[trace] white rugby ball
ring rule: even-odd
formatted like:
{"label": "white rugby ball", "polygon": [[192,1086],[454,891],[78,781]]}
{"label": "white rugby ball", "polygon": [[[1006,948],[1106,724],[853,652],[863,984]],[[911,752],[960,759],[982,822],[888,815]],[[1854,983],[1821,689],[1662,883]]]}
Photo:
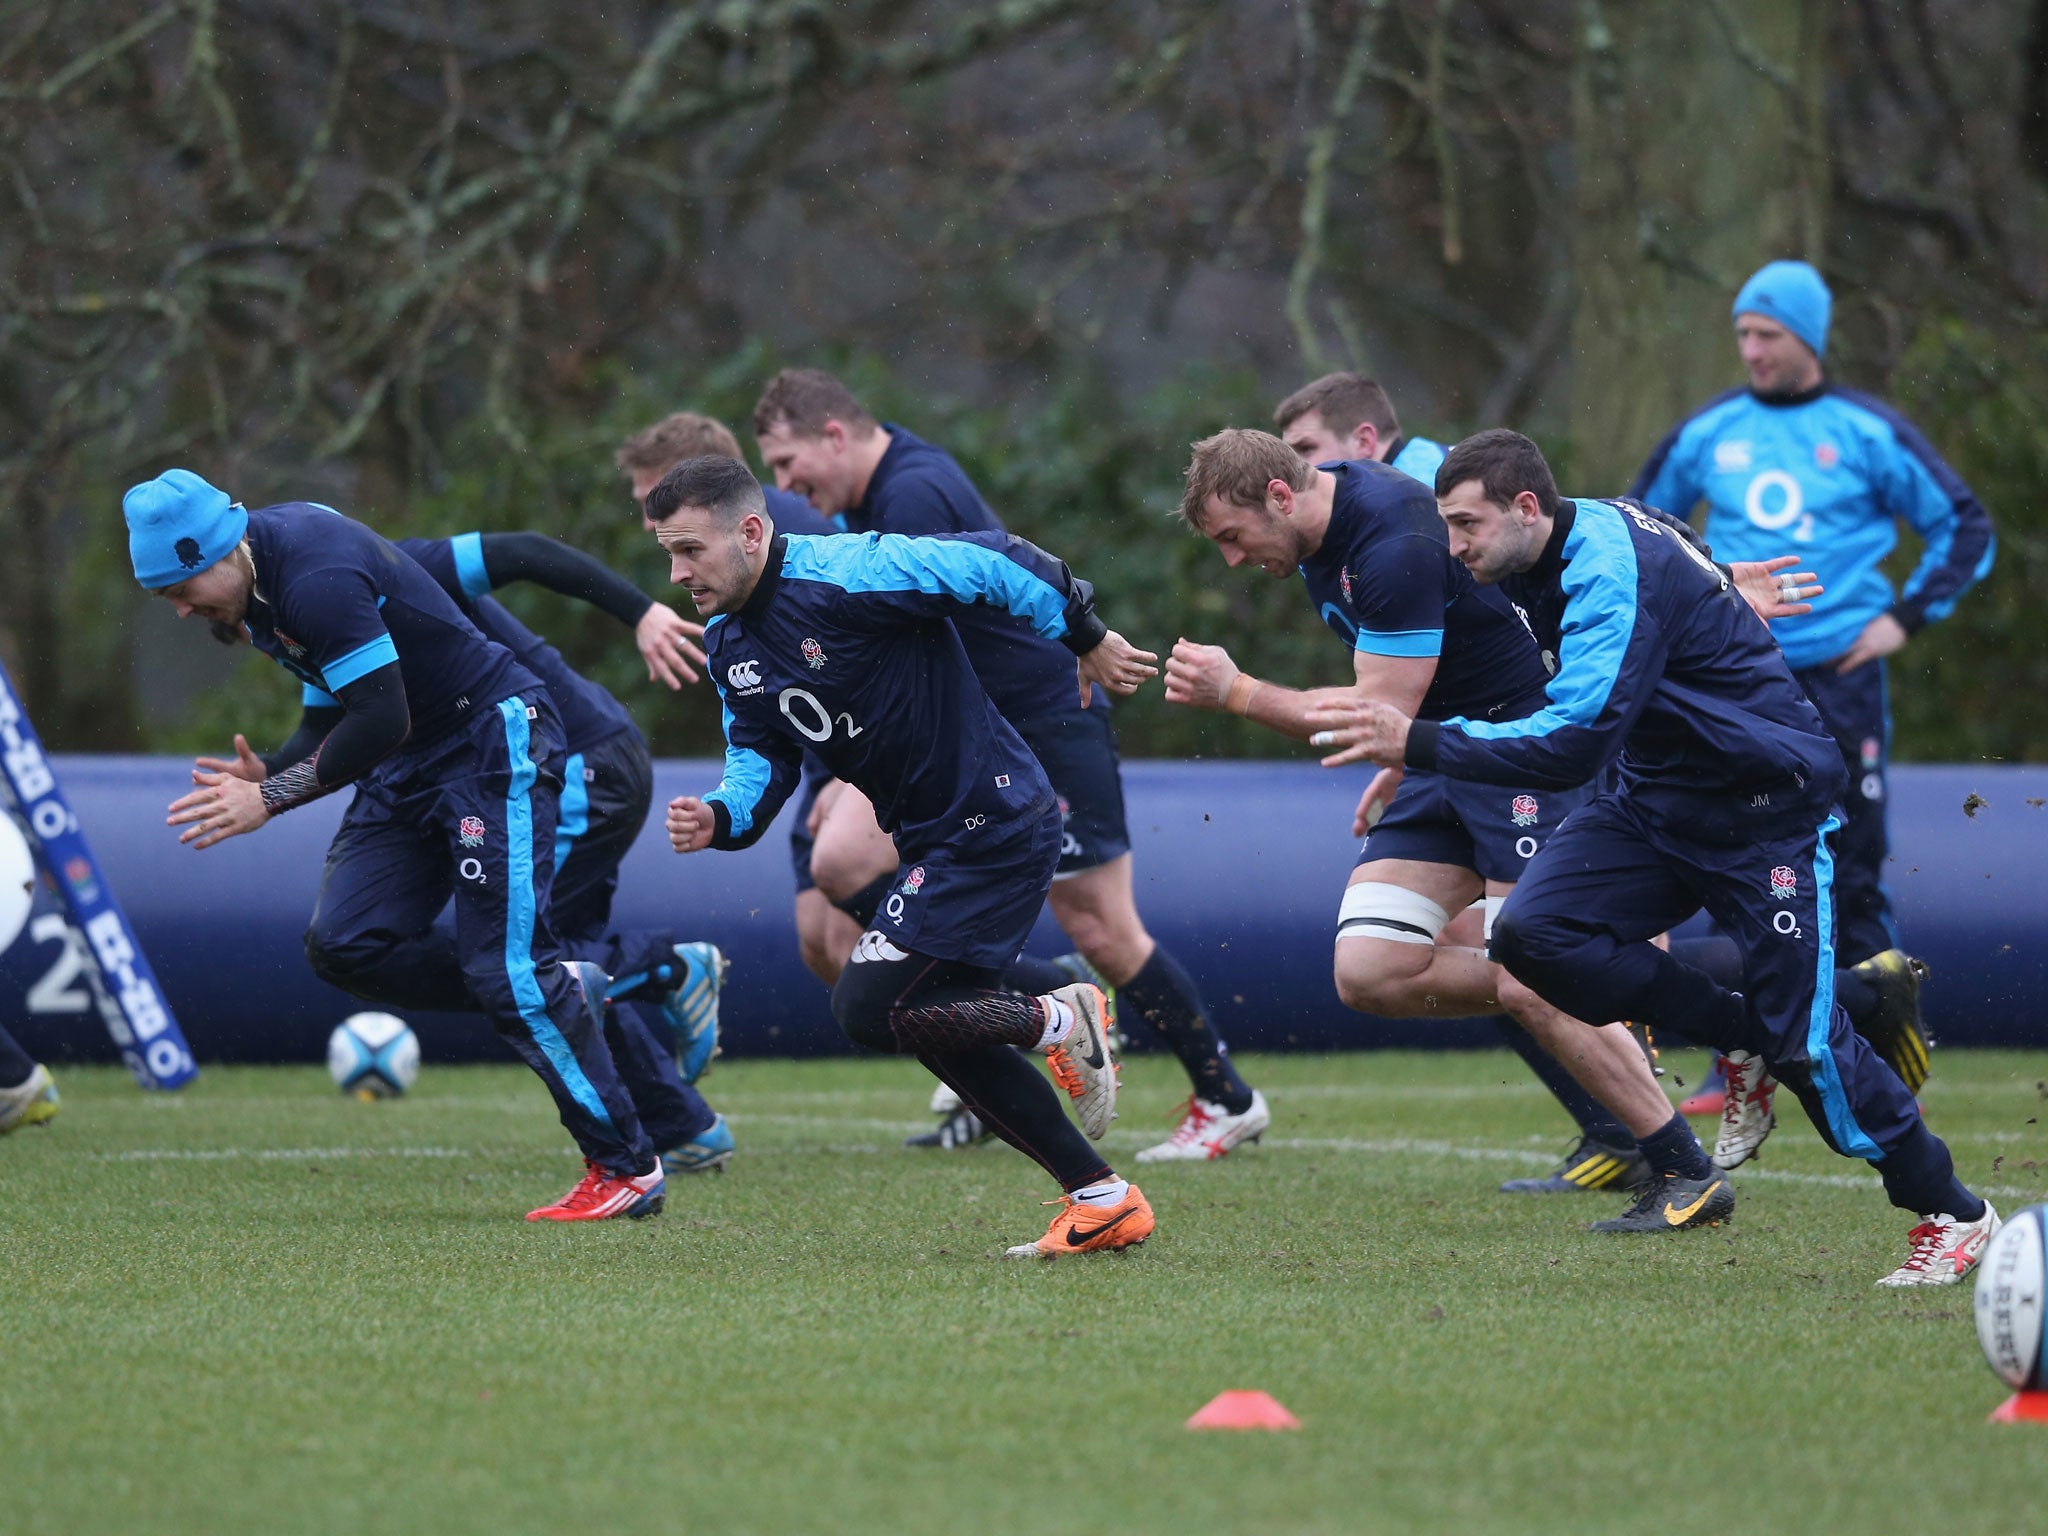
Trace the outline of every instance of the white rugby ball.
{"label": "white rugby ball", "polygon": [[391,1098],[404,1094],[417,1080],[421,1055],[417,1036],[403,1020],[384,1012],[363,1012],[347,1017],[331,1034],[328,1047],[328,1069],[339,1090],[361,1099]]}
{"label": "white rugby ball", "polygon": [[2044,1288],[2048,1288],[2048,1206],[2036,1205],[2012,1215],[1988,1243],[1976,1272],[1974,1306],[1976,1325],[1981,1345],[1992,1370],[2009,1386],[2019,1390],[2048,1390],[2048,1361],[2043,1360]]}

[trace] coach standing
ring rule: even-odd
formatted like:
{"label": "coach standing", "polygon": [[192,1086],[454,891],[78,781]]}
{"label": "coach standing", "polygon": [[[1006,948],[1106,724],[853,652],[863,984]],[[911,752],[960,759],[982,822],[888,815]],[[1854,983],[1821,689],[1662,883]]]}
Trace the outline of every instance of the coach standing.
{"label": "coach standing", "polygon": [[[1772,625],[1788,662],[1840,747],[1849,771],[1845,825],[1838,840],[1839,959],[1846,967],[1896,946],[1896,931],[1881,871],[1888,851],[1884,804],[1889,735],[1886,660],[1928,623],[1946,616],[1962,593],[1990,570],[1996,549],[1991,521],[1977,497],[1918,431],[1888,404],[1829,381],[1823,370],[1833,296],[1818,272],[1804,261],[1773,261],[1752,276],[1734,299],[1732,319],[1749,386],[1715,398],[1670,432],[1644,465],[1630,494],[1679,516],[1706,502],[1705,534],[1720,560],[1753,560],[1791,552],[1816,573],[1825,589],[1808,614]],[[1926,543],[1921,561],[1897,597],[1880,566],[1896,545],[1898,520],[1906,520]]]}

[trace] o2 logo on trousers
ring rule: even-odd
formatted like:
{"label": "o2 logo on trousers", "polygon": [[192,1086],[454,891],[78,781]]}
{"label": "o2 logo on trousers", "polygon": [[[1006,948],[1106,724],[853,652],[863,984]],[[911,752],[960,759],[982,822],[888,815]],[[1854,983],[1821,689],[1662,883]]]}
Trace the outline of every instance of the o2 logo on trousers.
{"label": "o2 logo on trousers", "polygon": [[459,862],[458,871],[461,878],[479,883],[487,883],[484,867],[480,859],[473,857],[465,857]]}

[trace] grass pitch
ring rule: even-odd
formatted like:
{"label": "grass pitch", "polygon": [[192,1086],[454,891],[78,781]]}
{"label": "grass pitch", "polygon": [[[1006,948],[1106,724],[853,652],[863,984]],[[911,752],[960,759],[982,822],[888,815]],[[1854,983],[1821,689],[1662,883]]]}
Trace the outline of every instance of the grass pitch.
{"label": "grass pitch", "polygon": [[[742,1142],[730,1175],[671,1182],[668,1213],[650,1222],[558,1227],[520,1221],[578,1172],[540,1088],[520,1067],[430,1068],[407,1101],[367,1106],[338,1098],[318,1069],[212,1069],[180,1096],[144,1096],[114,1070],[65,1070],[59,1120],[0,1142],[0,1530],[42,1532],[1108,1532],[1720,1531],[1758,1521],[1805,1532],[2038,1529],[2048,1427],[1985,1424],[2004,1391],[1981,1363],[1966,1288],[1888,1293],[1871,1285],[1903,1255],[1906,1226],[1865,1171],[1828,1153],[1796,1113],[1768,1144],[1731,1227],[1663,1239],[1594,1237],[1581,1224],[1619,1207],[1614,1197],[1501,1198],[1497,1180],[1542,1168],[1566,1142],[1557,1114],[1515,1059],[1504,1054],[1245,1058],[1277,1114],[1268,1143],[1217,1164],[1142,1171],[1162,1226],[1135,1255],[1004,1264],[1000,1249],[1043,1230],[1044,1179],[1006,1149],[910,1154],[930,1081],[902,1062],[728,1063],[705,1084]],[[2048,1054],[1943,1052],[1923,1099],[1967,1176],[2009,1212],[2048,1190]],[[1184,1091],[1170,1060],[1134,1057],[1112,1150],[1126,1171]],[[1182,1420],[1226,1387],[1269,1390],[1303,1419],[1300,1433],[1190,1434]]]}

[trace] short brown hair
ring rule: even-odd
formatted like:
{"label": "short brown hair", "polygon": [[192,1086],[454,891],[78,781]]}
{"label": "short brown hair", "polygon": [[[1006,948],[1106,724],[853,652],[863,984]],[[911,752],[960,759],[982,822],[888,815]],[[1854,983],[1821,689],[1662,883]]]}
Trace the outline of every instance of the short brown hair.
{"label": "short brown hair", "polygon": [[867,438],[880,423],[834,375],[818,369],[785,369],[777,373],[765,387],[752,413],[752,427],[757,438],[784,424],[795,435],[810,437],[822,436],[829,421],[837,420],[855,437]]}
{"label": "short brown hair", "polygon": [[1308,488],[1316,471],[1275,435],[1254,429],[1227,429],[1192,445],[1193,456],[1185,474],[1185,488],[1178,515],[1194,531],[1203,532],[1201,517],[1213,496],[1230,505],[1264,508],[1266,486],[1277,478],[1298,492]]}
{"label": "short brown hair", "polygon": [[1362,423],[1371,422],[1383,439],[1399,435],[1399,421],[1389,396],[1379,382],[1351,371],[1327,374],[1291,394],[1274,409],[1274,422],[1283,432],[1291,423],[1312,410],[1318,413],[1327,429],[1340,436],[1349,436]]}
{"label": "short brown hair", "polygon": [[693,456],[669,469],[645,499],[647,515],[654,523],[664,522],[684,506],[708,510],[726,527],[734,527],[747,513],[767,517],[764,490],[747,465],[733,456]]}
{"label": "short brown hair", "polygon": [[662,471],[692,457],[744,458],[736,436],[723,423],[706,415],[686,411],[675,413],[627,437],[614,454],[615,466],[628,474]]}
{"label": "short brown hair", "polygon": [[1521,492],[1533,492],[1543,513],[1554,518],[1560,507],[1560,499],[1551,470],[1536,442],[1511,429],[1499,428],[1481,431],[1455,445],[1438,468],[1434,489],[1440,498],[1464,482],[1479,481],[1486,500],[1502,508],[1508,507]]}

